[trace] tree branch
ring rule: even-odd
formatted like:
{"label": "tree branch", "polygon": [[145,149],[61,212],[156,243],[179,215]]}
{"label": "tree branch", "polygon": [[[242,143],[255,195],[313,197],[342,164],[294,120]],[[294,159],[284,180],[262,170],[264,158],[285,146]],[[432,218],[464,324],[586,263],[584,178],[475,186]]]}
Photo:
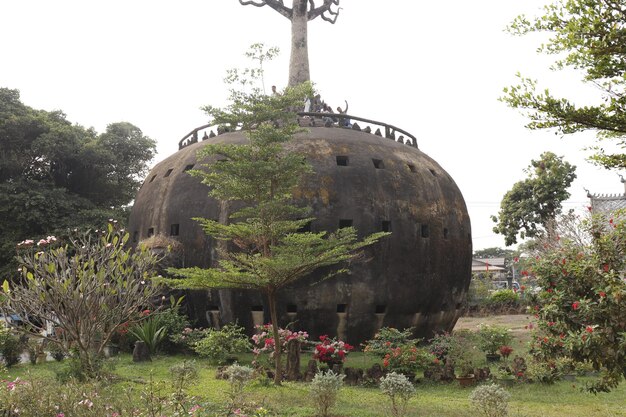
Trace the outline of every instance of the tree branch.
{"label": "tree branch", "polygon": [[292,10],[284,5],[283,0],[259,0],[258,4],[255,0],[239,0],[240,4],[245,6],[246,5],[251,5],[257,7],[262,7],[266,5],[273,9],[285,17],[291,20],[292,16]]}
{"label": "tree branch", "polygon": [[[340,7],[335,11],[331,10],[332,5],[339,6],[340,0],[324,0],[324,4],[316,8],[313,0],[309,0],[311,5],[311,9],[308,13],[308,17],[307,17],[309,21],[314,19],[320,17],[324,20],[333,24],[335,23],[339,15]],[[325,14],[328,13],[328,15]]]}

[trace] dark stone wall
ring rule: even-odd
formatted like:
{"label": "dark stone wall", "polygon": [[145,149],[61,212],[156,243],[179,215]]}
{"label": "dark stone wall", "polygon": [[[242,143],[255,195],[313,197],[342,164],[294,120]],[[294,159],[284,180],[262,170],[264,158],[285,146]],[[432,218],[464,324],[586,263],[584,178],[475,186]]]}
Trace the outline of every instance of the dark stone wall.
{"label": "dark stone wall", "polygon": [[[315,220],[311,226],[313,231],[337,229],[341,220],[350,220],[361,236],[388,228],[393,234],[366,250],[367,262],[351,265],[351,272],[314,285],[325,272],[320,271],[281,293],[278,305],[282,326],[294,321],[294,328],[308,331],[315,337],[322,334],[341,337],[354,345],[370,338],[380,326],[415,327],[416,336],[427,337],[435,331],[451,330],[457,320],[470,282],[472,249],[470,221],[462,195],[453,180],[435,161],[416,148],[363,132],[346,129],[319,127],[298,135],[292,146],[305,153],[315,172],[296,193],[296,198],[312,207]],[[207,187],[185,172],[185,167],[197,166],[196,151],[203,146],[202,142],[184,148],[155,166],[138,193],[129,223],[129,230],[139,240],[147,237],[148,230],[169,235],[176,223],[180,234],[176,237],[186,247],[180,263],[186,266],[207,266],[215,262],[215,241],[205,235],[192,217],[225,219],[232,210],[207,196]],[[222,324],[236,319],[251,331],[253,324],[270,321],[264,299],[258,293],[226,290],[192,291],[187,299],[188,310],[204,325]],[[211,141],[222,143],[242,143],[247,141],[240,132],[221,134]],[[338,165],[337,156],[347,158],[347,166]]]}

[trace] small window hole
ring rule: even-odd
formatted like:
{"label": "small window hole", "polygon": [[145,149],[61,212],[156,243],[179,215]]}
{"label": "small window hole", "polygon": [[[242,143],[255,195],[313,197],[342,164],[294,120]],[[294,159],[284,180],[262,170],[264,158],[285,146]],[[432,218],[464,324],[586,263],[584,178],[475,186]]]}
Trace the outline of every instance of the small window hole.
{"label": "small window hole", "polygon": [[353,221],[352,219],[340,219],[339,222],[339,229],[343,228],[352,227]]}
{"label": "small window hole", "polygon": [[430,168],[429,170],[432,175],[436,177],[437,175],[434,169]]}
{"label": "small window hole", "polygon": [[407,164],[407,166],[410,172],[415,173],[417,172],[417,170],[415,166],[416,165],[411,164]]}
{"label": "small window hole", "polygon": [[422,224],[421,227],[421,237],[424,238],[428,238],[430,233],[428,224]]}
{"label": "small window hole", "polygon": [[185,172],[190,170],[194,168],[195,165],[193,164],[188,164],[190,165],[186,165],[184,169]]}
{"label": "small window hole", "polygon": [[348,156],[337,156],[336,159],[337,166],[348,166],[349,161]]}
{"label": "small window hole", "polygon": [[299,233],[307,233],[312,231],[312,223],[313,222],[309,221],[308,222],[300,227],[297,231]]}
{"label": "small window hole", "polygon": [[170,235],[173,236],[178,236],[179,234],[180,227],[179,224],[172,224],[170,230]]}
{"label": "small window hole", "polygon": [[216,305],[211,305],[207,307],[207,310],[211,312],[219,312],[219,307]]}
{"label": "small window hole", "polygon": [[169,168],[171,169],[168,169],[164,176],[165,177],[169,177],[173,170],[173,168]]}
{"label": "small window hole", "polygon": [[134,231],[133,234],[133,242],[138,242],[139,234],[139,232],[138,231]]}
{"label": "small window hole", "polygon": [[372,161],[376,169],[384,169],[385,167],[383,161],[384,160],[378,159],[372,159]]}
{"label": "small window hole", "polygon": [[287,313],[297,313],[297,305],[293,304],[288,304],[286,308],[287,308]]}
{"label": "small window hole", "polygon": [[385,220],[381,222],[383,223],[382,224],[381,227],[383,232],[391,232],[391,221]]}
{"label": "small window hole", "polygon": [[337,304],[337,313],[346,313],[347,311],[347,304]]}
{"label": "small window hole", "polygon": [[151,183],[156,179],[157,175],[154,175],[150,180],[149,182]]}
{"label": "small window hole", "polygon": [[154,228],[152,227],[148,229],[147,236],[150,237],[154,235]]}
{"label": "small window hole", "polygon": [[255,305],[251,307],[251,311],[254,312],[263,312],[263,306],[261,305]]}
{"label": "small window hole", "polygon": [[449,230],[448,228],[444,228],[443,231],[443,235],[444,239],[448,239],[449,234]]}
{"label": "small window hole", "polygon": [[385,314],[386,312],[386,305],[376,305],[375,312],[375,314]]}

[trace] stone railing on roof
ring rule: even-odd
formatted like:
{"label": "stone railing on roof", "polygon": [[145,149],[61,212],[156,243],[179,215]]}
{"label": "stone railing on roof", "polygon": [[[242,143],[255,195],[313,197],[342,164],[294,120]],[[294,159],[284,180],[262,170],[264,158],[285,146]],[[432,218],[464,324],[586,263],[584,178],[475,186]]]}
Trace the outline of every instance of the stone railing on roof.
{"label": "stone railing on roof", "polygon": [[[298,122],[303,127],[316,127],[339,128],[349,129],[361,131],[417,148],[418,148],[416,137],[404,130],[388,124],[355,116],[344,114],[330,113],[300,112],[298,115]],[[224,133],[232,131],[230,128],[213,124],[207,124],[196,128],[183,137],[179,142],[179,150],[200,141],[204,141]],[[345,126],[345,120],[349,120],[349,125]],[[210,128],[214,128],[217,133]],[[361,122],[363,126],[357,123]]]}

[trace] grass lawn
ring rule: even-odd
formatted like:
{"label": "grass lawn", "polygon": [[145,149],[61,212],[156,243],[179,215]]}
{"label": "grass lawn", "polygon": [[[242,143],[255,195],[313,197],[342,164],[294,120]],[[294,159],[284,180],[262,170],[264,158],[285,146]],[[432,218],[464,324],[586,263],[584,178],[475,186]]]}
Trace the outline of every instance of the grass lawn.
{"label": "grass lawn", "polygon": [[[611,393],[594,395],[581,392],[580,388],[584,383],[584,377],[575,382],[560,381],[553,385],[531,384],[519,384],[507,389],[512,395],[510,406],[511,415],[515,417],[596,417],[609,417],[626,416],[626,383]],[[115,363],[114,373],[124,380],[122,384],[133,385],[139,390],[146,386],[145,382],[152,378],[156,381],[169,381],[169,368],[184,360],[195,359],[200,369],[200,377],[190,390],[190,394],[198,397],[203,402],[224,403],[228,385],[226,381],[215,379],[215,368],[202,359],[179,356],[159,356],[150,363],[134,364],[130,355],[123,355],[111,360]],[[471,389],[464,389],[455,384],[438,384],[422,382],[417,385],[417,395],[410,401],[407,416],[463,417],[476,415],[470,407],[469,396]],[[255,383],[247,391],[248,399],[265,406],[280,416],[312,417],[315,413],[308,395],[308,384],[286,382],[281,387],[265,386]],[[387,400],[376,387],[343,387],[334,412],[336,416],[375,417],[388,415]],[[23,364],[10,369],[5,379],[21,378],[26,379],[46,376],[53,377],[54,371],[62,367],[62,363],[50,362],[44,365]],[[351,353],[345,366],[368,367],[373,363],[372,358],[361,353]],[[471,328],[481,322],[490,322],[485,318],[460,321],[459,326]],[[526,316],[507,319],[513,328],[527,323]],[[515,345],[517,349],[521,349],[527,338],[520,329]],[[251,356],[241,357],[243,363],[249,362]],[[309,359],[303,354],[303,364]]]}

